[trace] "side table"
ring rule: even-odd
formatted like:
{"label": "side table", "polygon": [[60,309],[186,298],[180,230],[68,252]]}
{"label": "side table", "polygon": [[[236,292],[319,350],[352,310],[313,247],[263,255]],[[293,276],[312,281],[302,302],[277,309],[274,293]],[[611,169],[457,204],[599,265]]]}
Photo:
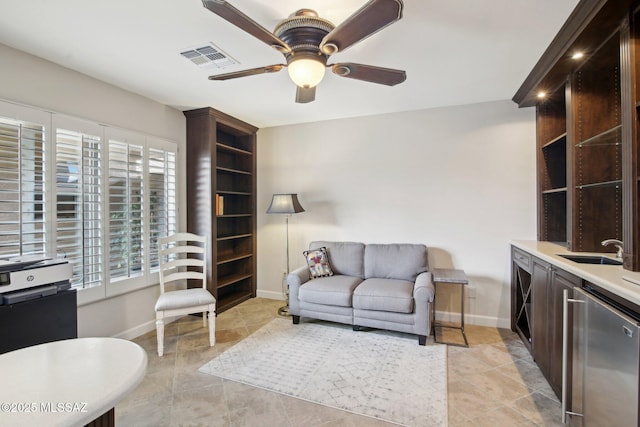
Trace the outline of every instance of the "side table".
{"label": "side table", "polygon": [[434,334],[434,341],[437,342],[436,328],[447,328],[460,330],[465,344],[449,343],[440,341],[440,343],[457,346],[465,347],[469,346],[464,329],[464,293],[465,295],[464,289],[468,284],[468,278],[463,270],[434,268],[432,271],[432,280],[436,289],[436,296],[438,284],[447,284],[460,285],[461,303],[461,309],[460,314],[461,318],[460,322],[460,326],[454,326],[442,324],[435,321],[435,294],[434,297],[434,320],[433,324]]}

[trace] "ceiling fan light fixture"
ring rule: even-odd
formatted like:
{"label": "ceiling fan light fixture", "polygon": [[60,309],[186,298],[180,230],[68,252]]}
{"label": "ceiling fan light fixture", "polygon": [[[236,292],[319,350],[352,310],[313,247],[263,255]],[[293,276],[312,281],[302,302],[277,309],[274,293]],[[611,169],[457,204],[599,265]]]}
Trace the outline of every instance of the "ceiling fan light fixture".
{"label": "ceiling fan light fixture", "polygon": [[305,88],[310,88],[314,87],[322,81],[325,73],[325,64],[318,60],[309,58],[301,58],[291,61],[288,65],[288,72],[291,79],[297,86]]}

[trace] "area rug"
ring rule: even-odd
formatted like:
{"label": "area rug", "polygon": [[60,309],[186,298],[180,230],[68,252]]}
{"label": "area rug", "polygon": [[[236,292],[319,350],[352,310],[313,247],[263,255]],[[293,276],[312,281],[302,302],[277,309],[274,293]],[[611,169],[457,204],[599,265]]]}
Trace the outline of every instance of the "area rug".
{"label": "area rug", "polygon": [[290,319],[275,319],[268,324],[201,367],[198,371],[324,405],[402,425],[413,426],[447,426],[447,387],[446,346],[437,343],[419,347],[416,336],[376,330],[354,332],[350,326],[318,321],[304,321],[294,326]]}

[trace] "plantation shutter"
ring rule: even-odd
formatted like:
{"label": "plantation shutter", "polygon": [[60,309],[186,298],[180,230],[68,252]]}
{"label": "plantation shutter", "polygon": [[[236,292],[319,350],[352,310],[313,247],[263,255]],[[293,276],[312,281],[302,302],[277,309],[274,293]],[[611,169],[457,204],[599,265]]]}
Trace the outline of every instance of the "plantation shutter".
{"label": "plantation shutter", "polygon": [[56,252],[68,258],[74,269],[72,281],[72,286],[83,288],[101,285],[103,276],[102,261],[102,217],[101,213],[102,197],[101,137],[80,131],[56,128],[56,154],[55,158],[56,176]]}
{"label": "plantation shutter", "polygon": [[144,271],[144,223],[143,219],[144,205],[144,153],[143,146],[114,140],[109,140],[109,239],[110,249],[109,256],[110,280],[116,279],[134,277],[142,275]]}
{"label": "plantation shutter", "polygon": [[45,128],[41,125],[0,117],[0,257],[44,254],[46,250],[45,241],[45,201],[44,180]]}
{"label": "plantation shutter", "polygon": [[167,236],[176,232],[176,226],[177,222],[176,213],[176,159],[175,148],[171,151],[160,148],[149,148],[148,152],[149,200],[149,225],[150,267],[151,271],[157,271],[159,265],[157,238]]}

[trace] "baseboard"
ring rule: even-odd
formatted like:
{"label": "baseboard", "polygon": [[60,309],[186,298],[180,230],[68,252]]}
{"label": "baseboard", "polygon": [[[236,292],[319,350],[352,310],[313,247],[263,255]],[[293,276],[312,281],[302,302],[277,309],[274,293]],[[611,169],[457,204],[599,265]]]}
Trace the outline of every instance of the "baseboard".
{"label": "baseboard", "polygon": [[[502,319],[494,317],[477,315],[465,313],[465,323],[474,325],[499,328],[510,329],[511,325],[509,319]],[[155,329],[155,319],[119,333],[113,337],[131,340]],[[436,320],[456,323],[460,323],[460,313],[440,312],[436,312]],[[284,301],[281,293],[274,291],[263,291],[257,290],[257,296],[263,298]],[[175,318],[170,320],[165,320],[165,324],[171,323],[179,318]]]}
{"label": "baseboard", "polygon": [[[469,324],[481,326],[510,329],[511,325],[510,320],[495,317],[478,315],[467,313],[465,313],[465,324]],[[460,313],[440,312],[436,312],[436,320],[450,322],[459,323],[461,318]]]}
{"label": "baseboard", "polygon": [[[156,329],[155,319],[144,323],[131,328],[113,336],[115,338],[119,338],[129,340],[131,340],[147,333]],[[173,322],[179,319],[180,316],[172,318],[165,318],[165,325]]]}
{"label": "baseboard", "polygon": [[257,290],[257,297],[276,300],[284,301],[284,296],[283,298],[282,292],[274,291]]}

